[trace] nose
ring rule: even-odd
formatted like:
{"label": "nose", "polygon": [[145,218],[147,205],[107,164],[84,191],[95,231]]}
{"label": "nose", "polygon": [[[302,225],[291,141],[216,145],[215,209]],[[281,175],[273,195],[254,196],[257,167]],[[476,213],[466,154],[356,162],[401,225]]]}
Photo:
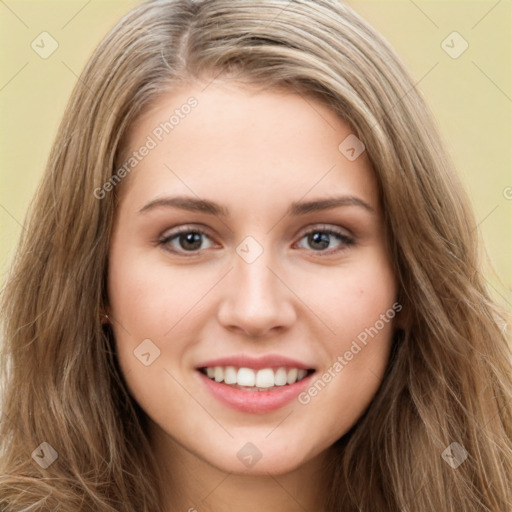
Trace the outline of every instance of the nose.
{"label": "nose", "polygon": [[218,309],[218,321],[226,328],[233,331],[239,331],[250,337],[263,337],[269,333],[281,331],[293,325],[296,320],[296,314],[293,303],[294,295],[286,281],[280,276],[279,267],[266,256],[268,252],[264,251],[255,262],[249,263],[236,254],[234,258],[234,267],[226,277],[225,289],[222,300]]}

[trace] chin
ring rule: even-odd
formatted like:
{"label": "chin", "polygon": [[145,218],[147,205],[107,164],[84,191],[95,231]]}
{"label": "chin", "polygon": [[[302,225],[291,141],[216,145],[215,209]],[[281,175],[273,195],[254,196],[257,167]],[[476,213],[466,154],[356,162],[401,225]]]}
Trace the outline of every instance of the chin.
{"label": "chin", "polygon": [[[245,441],[238,439],[216,444],[215,448],[206,453],[198,454],[209,464],[225,472],[243,475],[280,475],[292,472],[296,470],[313,459],[322,452],[322,448],[315,450],[313,446],[307,447],[304,442],[304,436],[294,441],[282,442],[286,435],[271,441],[260,434],[253,437],[244,436]],[[264,434],[268,436],[268,431]]]}

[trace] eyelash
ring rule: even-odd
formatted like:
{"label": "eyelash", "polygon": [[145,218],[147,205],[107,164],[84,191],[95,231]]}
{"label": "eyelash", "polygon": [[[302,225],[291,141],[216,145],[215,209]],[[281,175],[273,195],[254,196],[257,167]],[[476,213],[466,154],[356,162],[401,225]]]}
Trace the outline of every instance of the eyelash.
{"label": "eyelash", "polygon": [[[166,250],[174,254],[186,257],[196,256],[202,249],[198,249],[194,251],[186,251],[184,252],[172,249],[168,246],[169,242],[183,234],[195,233],[211,238],[206,231],[200,228],[194,228],[187,226],[185,226],[158,240],[158,245],[163,247]],[[337,237],[345,247],[337,249],[314,251],[316,250],[311,250],[311,252],[326,256],[341,252],[347,249],[347,246],[351,246],[355,244],[354,239],[339,231],[329,228],[320,226],[303,233],[299,240],[301,240],[305,237],[314,233],[323,233]]]}

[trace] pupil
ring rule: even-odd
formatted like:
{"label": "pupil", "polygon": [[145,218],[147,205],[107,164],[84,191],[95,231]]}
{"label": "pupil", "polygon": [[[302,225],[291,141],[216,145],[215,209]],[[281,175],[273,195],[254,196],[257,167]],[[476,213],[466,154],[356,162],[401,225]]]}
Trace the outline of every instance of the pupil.
{"label": "pupil", "polygon": [[[196,233],[190,232],[192,233],[187,233],[186,235],[182,235],[182,241],[184,237],[185,241],[186,239],[185,246],[181,244],[182,248],[187,249],[192,249],[192,250],[200,248],[201,242],[201,235],[200,233]],[[189,244],[193,245],[193,247],[187,246],[187,244]]]}
{"label": "pupil", "polygon": [[312,245],[319,242],[320,246],[316,248],[326,249],[329,245],[329,235],[324,233],[317,232],[309,236],[310,241]]}

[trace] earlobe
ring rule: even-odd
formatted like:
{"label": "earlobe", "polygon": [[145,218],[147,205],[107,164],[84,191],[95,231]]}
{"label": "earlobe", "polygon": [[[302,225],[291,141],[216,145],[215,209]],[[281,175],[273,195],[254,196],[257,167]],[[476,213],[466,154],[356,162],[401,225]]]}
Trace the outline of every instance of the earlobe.
{"label": "earlobe", "polygon": [[108,315],[104,310],[100,310],[100,321],[102,325],[111,323],[110,322],[110,319]]}

